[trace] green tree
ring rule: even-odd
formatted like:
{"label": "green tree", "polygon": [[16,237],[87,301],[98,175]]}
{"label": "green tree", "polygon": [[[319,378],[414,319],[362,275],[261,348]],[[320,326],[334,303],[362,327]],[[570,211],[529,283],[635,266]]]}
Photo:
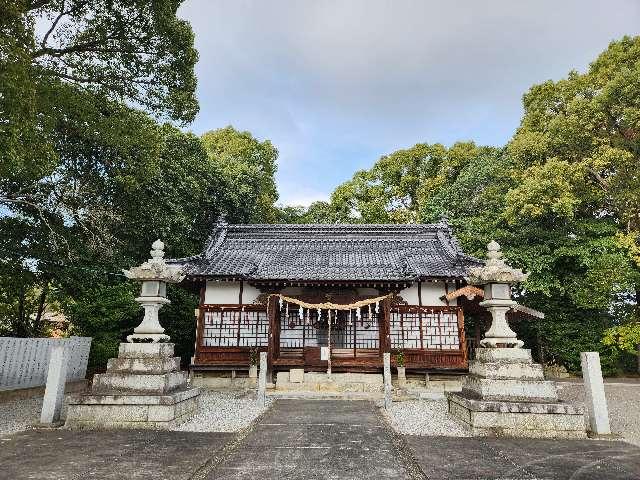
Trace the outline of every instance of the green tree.
{"label": "green tree", "polygon": [[112,119],[110,130],[105,130],[104,118],[116,115],[122,103],[139,106],[156,115],[183,122],[191,121],[198,111],[194,94],[196,83],[193,69],[197,58],[190,26],[175,16],[180,1],[164,0],[149,2],[131,1],[90,2],[82,0],[20,1],[2,1],[0,14],[0,207],[34,222],[46,225],[55,248],[63,240],[57,233],[54,217],[65,216],[65,221],[80,222],[96,236],[102,231],[101,218],[109,213],[82,182],[74,182],[73,188],[69,188],[70,171],[110,166],[92,164],[92,158],[75,159],[73,140],[78,136],[119,135],[130,126]]}
{"label": "green tree", "polygon": [[640,178],[637,174],[640,150],[640,37],[626,37],[611,44],[590,66],[586,73],[571,72],[567,78],[556,82],[550,81],[532,87],[524,97],[525,112],[519,129],[506,149],[518,167],[511,172],[519,183],[507,193],[507,208],[503,215],[515,232],[529,236],[527,262],[535,274],[526,288],[550,295],[561,295],[579,308],[596,308],[603,317],[623,298],[637,305],[635,312],[612,319],[615,324],[639,318],[640,298],[640,265],[637,254],[640,241]]}
{"label": "green tree", "polygon": [[278,152],[268,139],[261,142],[253,137],[250,132],[240,132],[229,126],[202,134],[202,140],[210,161],[220,167],[232,188],[224,192],[235,206],[235,210],[245,222],[258,222],[271,223],[277,220],[278,213],[274,205],[278,197],[274,176],[277,168],[276,163]]}

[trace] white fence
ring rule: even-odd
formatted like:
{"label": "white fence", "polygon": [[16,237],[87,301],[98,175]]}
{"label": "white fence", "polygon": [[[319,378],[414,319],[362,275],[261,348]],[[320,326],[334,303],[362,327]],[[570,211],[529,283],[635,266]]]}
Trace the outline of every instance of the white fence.
{"label": "white fence", "polygon": [[67,381],[85,379],[91,341],[91,337],[72,337],[65,339],[43,338],[24,338],[0,337],[0,390],[8,390],[41,386],[45,385],[51,348],[57,342],[66,342],[66,354],[68,363],[67,372]]}

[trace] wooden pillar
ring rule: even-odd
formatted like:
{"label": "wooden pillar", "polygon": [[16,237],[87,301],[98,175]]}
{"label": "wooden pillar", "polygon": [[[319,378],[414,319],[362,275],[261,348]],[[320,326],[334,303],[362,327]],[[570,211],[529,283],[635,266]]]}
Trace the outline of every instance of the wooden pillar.
{"label": "wooden pillar", "polygon": [[204,327],[204,317],[205,313],[204,309],[206,286],[202,286],[200,289],[200,296],[199,307],[198,312],[196,318],[196,332],[194,350],[194,354],[191,361],[193,363],[197,363],[199,360],[199,350],[203,343]]}
{"label": "wooden pillar", "polygon": [[457,311],[457,315],[458,329],[459,335],[460,349],[462,350],[465,367],[468,363],[468,356],[464,323],[464,316],[462,308],[458,307]]}
{"label": "wooden pillar", "polygon": [[269,297],[267,304],[267,312],[269,324],[268,349],[267,353],[268,369],[271,370],[273,365],[274,360],[278,354],[277,348],[278,336],[277,327],[279,323],[279,312],[277,306],[277,301],[276,297]]}

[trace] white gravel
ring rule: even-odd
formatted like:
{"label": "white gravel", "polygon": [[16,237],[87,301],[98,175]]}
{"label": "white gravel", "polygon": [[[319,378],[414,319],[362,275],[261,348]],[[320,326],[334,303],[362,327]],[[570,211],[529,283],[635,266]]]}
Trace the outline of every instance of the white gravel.
{"label": "white gravel", "polygon": [[267,407],[260,407],[255,398],[255,392],[205,392],[200,397],[200,410],[193,418],[177,427],[176,430],[198,432],[236,432],[247,426],[256,418],[267,409],[272,400],[267,397]]}
{"label": "white gravel", "polygon": [[428,436],[466,437],[471,436],[469,430],[461,423],[448,414],[447,409],[447,400],[417,400],[398,402],[394,402],[387,413],[391,425],[395,431],[401,434]]}
{"label": "white gravel", "polygon": [[[38,423],[40,419],[43,397],[37,396],[29,398],[12,400],[0,403],[0,434],[4,435],[26,430],[31,426]],[[61,415],[64,420],[66,413],[66,401]]]}
{"label": "white gravel", "polygon": [[[628,442],[640,446],[640,382],[632,380],[627,383],[619,382],[614,379],[605,381],[605,392],[607,400],[610,422],[612,432],[622,435]],[[574,403],[584,403],[584,387],[580,380],[557,382],[559,396],[563,401]]]}

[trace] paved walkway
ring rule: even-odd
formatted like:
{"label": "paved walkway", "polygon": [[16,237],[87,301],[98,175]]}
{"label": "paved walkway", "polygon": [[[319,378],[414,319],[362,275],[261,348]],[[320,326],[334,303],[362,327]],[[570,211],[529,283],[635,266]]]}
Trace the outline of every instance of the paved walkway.
{"label": "paved walkway", "polygon": [[388,430],[371,402],[330,400],[279,400],[260,420],[256,426],[229,457],[210,472],[206,478],[223,480],[252,478],[264,480],[271,479],[408,479],[393,441],[393,436]]}
{"label": "paved walkway", "polygon": [[158,479],[310,479],[374,480],[379,479],[457,479],[640,480],[640,448],[619,441],[501,439],[401,436],[391,432],[373,404],[366,401],[347,401],[279,400],[252,428],[239,434],[135,431],[90,432],[57,430],[24,432],[0,438],[0,479]]}

